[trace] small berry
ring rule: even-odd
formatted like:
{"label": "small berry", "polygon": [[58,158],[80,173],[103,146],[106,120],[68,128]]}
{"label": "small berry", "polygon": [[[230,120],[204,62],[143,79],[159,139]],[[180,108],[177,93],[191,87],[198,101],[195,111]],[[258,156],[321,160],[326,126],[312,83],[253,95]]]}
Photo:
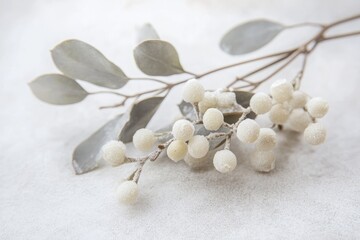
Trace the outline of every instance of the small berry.
{"label": "small berry", "polygon": [[183,100],[186,102],[192,103],[196,103],[201,101],[203,100],[205,91],[204,88],[199,81],[195,79],[190,79],[192,80],[189,80],[185,83],[183,93]]}
{"label": "small berry", "polygon": [[235,93],[231,92],[216,92],[217,106],[223,108],[227,108],[233,106],[236,102],[236,97]]}
{"label": "small berry", "polygon": [[215,108],[209,108],[205,113],[203,117],[203,123],[205,128],[210,131],[215,131],[219,129],[222,125],[224,122],[224,117],[222,113],[222,112]]}
{"label": "small berry", "polygon": [[177,120],[174,124],[172,129],[172,133],[175,139],[185,141],[187,141],[192,138],[192,137],[194,133],[195,129],[193,125],[190,121],[182,119],[181,120]]}
{"label": "small berry", "polygon": [[261,128],[260,131],[259,136],[255,143],[256,145],[256,149],[262,151],[267,151],[272,149],[276,146],[277,142],[276,134],[275,131],[269,128]]}
{"label": "small berry", "polygon": [[317,97],[315,98],[310,99],[306,106],[307,110],[313,118],[321,118],[327,114],[329,107],[328,102],[323,99],[319,97]]}
{"label": "small berry", "polygon": [[282,104],[275,104],[271,109],[269,113],[269,117],[272,122],[276,124],[284,124],[287,120],[289,116],[289,110],[285,108],[284,107]]}
{"label": "small berry", "polygon": [[200,102],[199,103],[199,109],[201,113],[205,113],[209,108],[215,108],[217,106],[217,102],[216,95],[214,92],[205,92],[203,100]]}
{"label": "small berry", "polygon": [[235,154],[229,150],[224,149],[226,150],[221,150],[215,153],[213,160],[213,163],[216,170],[222,173],[225,173],[230,172],[234,170],[237,164],[237,160]]}
{"label": "small berry", "polygon": [[306,142],[312,145],[318,145],[324,142],[326,138],[327,133],[325,128],[322,124],[318,123],[315,123],[311,124],[305,129],[304,134],[304,138]]}
{"label": "small berry", "polygon": [[156,136],[155,138],[154,132],[148,129],[143,128],[136,131],[133,137],[133,143],[136,149],[146,152],[152,149],[156,141]]}
{"label": "small berry", "polygon": [[209,150],[209,142],[205,136],[200,135],[196,135],[189,140],[188,145],[188,151],[191,156],[195,158],[200,158],[205,157]]}
{"label": "small berry", "polygon": [[287,120],[289,128],[297,132],[303,132],[307,126],[311,123],[311,118],[307,112],[306,112],[302,109],[294,109],[291,113],[288,120]]}
{"label": "small berry", "polygon": [[183,141],[179,140],[173,140],[175,141],[171,142],[167,149],[167,156],[172,160],[176,162],[177,162],[185,157],[186,153],[187,155],[188,148],[187,144]]}
{"label": "small berry", "polygon": [[117,189],[117,195],[120,202],[124,204],[133,204],[136,202],[139,192],[138,186],[136,182],[132,181],[124,181],[126,182],[122,182]]}
{"label": "small berry", "polygon": [[272,84],[270,89],[272,97],[273,97],[276,102],[281,103],[282,103],[291,99],[292,97],[293,92],[293,88],[292,84],[284,79],[280,79],[282,80],[278,80]]}
{"label": "small berry", "polygon": [[272,105],[272,101],[269,95],[262,92],[259,92],[252,96],[252,97],[250,100],[250,104],[251,110],[257,114],[262,114],[266,113],[271,109]]}
{"label": "small berry", "polygon": [[294,91],[293,94],[292,98],[289,102],[290,106],[294,109],[299,108],[303,108],[306,104],[308,100],[308,97],[304,92],[300,91]]}
{"label": "small berry", "polygon": [[102,158],[111,165],[113,166],[117,166],[121,164],[125,161],[125,154],[126,146],[120,141],[114,141],[116,140],[106,143],[102,148]]}
{"label": "small berry", "polygon": [[237,130],[237,136],[239,140],[245,143],[251,143],[255,142],[259,135],[260,128],[259,124],[255,121],[251,119],[245,119],[238,125]]}
{"label": "small berry", "polygon": [[275,155],[273,151],[255,151],[252,155],[251,160],[251,164],[253,168],[257,171],[262,172],[269,172],[275,168]]}

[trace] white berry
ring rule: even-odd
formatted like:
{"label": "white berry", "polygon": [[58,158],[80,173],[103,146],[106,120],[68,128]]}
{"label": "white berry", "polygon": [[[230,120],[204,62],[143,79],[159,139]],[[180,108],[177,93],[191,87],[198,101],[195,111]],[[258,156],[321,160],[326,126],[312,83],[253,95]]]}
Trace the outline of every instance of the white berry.
{"label": "white berry", "polygon": [[175,139],[184,141],[188,141],[193,136],[195,129],[193,125],[190,121],[182,119],[181,120],[177,120],[174,124],[172,129],[172,133]]}
{"label": "white berry", "polygon": [[156,141],[156,136],[155,138],[154,132],[148,129],[143,128],[136,131],[133,137],[133,143],[136,149],[146,152],[152,149]]}
{"label": "white berry", "polygon": [[199,109],[201,113],[205,113],[209,108],[213,108],[217,106],[217,102],[216,95],[214,92],[205,92],[204,97],[200,103],[199,101]]}
{"label": "white berry", "polygon": [[282,80],[278,80],[272,84],[270,89],[272,97],[273,97],[276,102],[281,103],[282,103],[291,99],[292,97],[293,92],[293,88],[292,84],[284,79],[280,79]]}
{"label": "white berry", "polygon": [[321,118],[327,114],[329,107],[328,102],[323,99],[319,97],[317,97],[315,98],[310,99],[306,106],[307,110],[313,118]]}
{"label": "white berry", "polygon": [[261,128],[260,131],[259,136],[255,143],[256,149],[263,151],[267,151],[272,149],[276,146],[277,142],[276,134],[275,131],[269,128]]}
{"label": "white berry", "polygon": [[187,155],[188,148],[187,144],[183,141],[179,140],[173,140],[175,141],[171,142],[167,149],[167,156],[172,160],[176,162],[177,162],[185,157],[186,153]]}
{"label": "white berry", "polygon": [[230,172],[234,170],[237,164],[237,160],[235,154],[229,150],[224,149],[226,150],[221,150],[215,153],[213,160],[213,163],[216,170],[222,173],[225,173]]}
{"label": "white berry", "polygon": [[271,109],[272,105],[272,101],[269,95],[262,92],[259,92],[252,96],[252,97],[250,100],[250,104],[251,110],[257,114],[262,114],[266,113]]}
{"label": "white berry", "polygon": [[308,95],[301,91],[294,91],[292,97],[292,98],[289,102],[290,106],[294,109],[299,108],[303,108],[306,104],[308,100]]}
{"label": "white berry", "polygon": [[311,118],[307,112],[306,112],[302,109],[294,109],[290,115],[288,121],[287,119],[288,124],[288,127],[294,131],[299,132],[303,132],[306,127],[311,123]]}
{"label": "white berry", "polygon": [[325,128],[322,124],[318,123],[313,123],[315,124],[311,124],[305,129],[304,134],[304,138],[306,142],[312,145],[318,145],[324,142],[326,138],[327,132]]}
{"label": "white berry", "polygon": [[209,142],[205,136],[200,135],[196,135],[189,140],[188,145],[188,151],[191,156],[195,158],[201,158],[205,156],[208,153],[209,149]]}
{"label": "white berry", "polygon": [[233,106],[236,102],[236,97],[235,93],[231,92],[216,92],[217,106],[223,108],[227,108]]}
{"label": "white berry", "polygon": [[255,142],[259,135],[260,128],[259,124],[255,121],[251,119],[245,119],[238,125],[237,130],[237,136],[239,140],[245,143],[251,143]]}
{"label": "white berry", "polygon": [[269,117],[272,122],[276,124],[282,124],[286,122],[289,116],[289,110],[285,108],[282,104],[275,104],[271,109],[269,113]]}
{"label": "white berry", "polygon": [[199,81],[195,79],[190,79],[192,80],[189,80],[185,83],[183,91],[183,100],[186,102],[195,103],[199,102],[203,99],[205,91],[204,88]]}
{"label": "white berry", "polygon": [[133,204],[136,202],[139,192],[138,186],[136,182],[132,181],[124,181],[126,182],[122,182],[117,189],[117,195],[120,202],[124,204]]}
{"label": "white berry", "polygon": [[205,128],[210,131],[215,131],[219,129],[222,125],[224,122],[224,117],[222,113],[222,112],[215,108],[209,108],[205,113],[203,117],[203,123]]}
{"label": "white berry", "polygon": [[194,169],[198,169],[204,167],[207,163],[208,157],[207,155],[201,158],[195,158],[193,157],[189,154],[187,154],[184,158],[185,163],[191,168]]}
{"label": "white berry", "polygon": [[123,163],[125,159],[125,153],[126,147],[122,142],[118,141],[111,141],[107,143],[102,147],[102,158],[111,165],[113,166],[117,166]]}
{"label": "white berry", "polygon": [[251,159],[251,164],[253,168],[257,171],[262,172],[269,172],[275,168],[275,155],[273,151],[256,151],[252,154]]}

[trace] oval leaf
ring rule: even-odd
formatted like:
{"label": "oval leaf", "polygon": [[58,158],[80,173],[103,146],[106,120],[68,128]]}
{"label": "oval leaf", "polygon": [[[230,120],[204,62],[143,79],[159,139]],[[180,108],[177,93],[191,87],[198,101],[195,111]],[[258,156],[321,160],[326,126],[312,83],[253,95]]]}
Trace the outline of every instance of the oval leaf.
{"label": "oval leaf", "polygon": [[160,38],[153,26],[149,23],[147,23],[137,29],[137,32],[136,41],[138,44],[144,41],[149,40],[155,40],[160,39]]}
{"label": "oval leaf", "polygon": [[75,80],[60,74],[46,74],[48,75],[43,75],[30,82],[29,85],[34,95],[39,99],[50,104],[63,105],[76,103],[82,101],[88,94]]}
{"label": "oval leaf", "polygon": [[83,142],[77,146],[73,154],[73,158],[72,162],[74,170],[75,170],[76,174],[82,174],[90,171],[94,169],[98,166],[97,162],[100,157],[100,151],[103,145],[108,141],[116,139],[118,133],[124,124],[123,119],[123,115],[119,115],[107,123],[98,130],[92,135]]}
{"label": "oval leaf", "polygon": [[248,53],[256,50],[262,47],[268,43],[279,33],[284,29],[284,26],[278,23],[268,20],[260,19],[247,22],[239,25],[230,30],[222,39],[220,43],[220,48],[225,52],[231,55],[238,55]]}
{"label": "oval leaf", "polygon": [[53,60],[58,69],[66,75],[72,78],[86,81],[96,85],[113,89],[118,89],[127,84],[128,78],[119,67],[111,62],[99,51],[87,43],[77,40],[67,40],[56,46],[51,52]]}
{"label": "oval leaf", "polygon": [[164,98],[165,97],[151,97],[153,98],[148,98],[141,101],[133,105],[130,111],[125,115],[126,122],[125,126],[124,126],[119,135],[119,139],[125,143],[131,142],[133,136],[138,129],[146,127],[149,122],[158,109]]}
{"label": "oval leaf", "polygon": [[184,73],[184,71],[180,63],[177,51],[171,44],[165,41],[157,40],[147,40],[138,45],[134,50],[134,57],[137,65],[142,72],[148,75],[155,76],[168,76],[170,75]]}

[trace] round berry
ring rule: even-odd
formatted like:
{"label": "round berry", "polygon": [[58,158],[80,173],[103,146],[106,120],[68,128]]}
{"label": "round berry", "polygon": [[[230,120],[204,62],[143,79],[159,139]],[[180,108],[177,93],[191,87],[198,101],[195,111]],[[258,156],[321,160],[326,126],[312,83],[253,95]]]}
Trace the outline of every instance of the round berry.
{"label": "round berry", "polygon": [[138,186],[136,182],[132,181],[124,181],[126,182],[122,182],[117,189],[117,195],[120,202],[124,204],[133,204],[136,202],[139,192]]}
{"label": "round berry", "polygon": [[294,109],[299,108],[303,108],[306,104],[308,100],[308,97],[304,92],[300,91],[294,91],[293,94],[292,98],[289,102],[290,106]]}
{"label": "round berry", "polygon": [[252,97],[250,100],[250,104],[251,110],[257,114],[262,114],[266,113],[271,109],[272,105],[272,101],[269,95],[262,92],[259,92],[252,96]]}
{"label": "round berry", "polygon": [[203,123],[205,128],[210,131],[215,131],[219,129],[222,125],[224,122],[224,117],[222,113],[222,112],[215,108],[209,108],[205,113],[203,117]]}
{"label": "round berry", "polygon": [[136,131],[133,137],[133,143],[136,149],[146,152],[152,149],[156,141],[156,136],[155,138],[154,132],[148,129],[143,128]]}
{"label": "round berry", "polygon": [[216,94],[213,92],[205,92],[203,100],[200,102],[199,103],[199,109],[201,113],[205,113],[209,108],[213,108],[217,106]]}
{"label": "round berry", "polygon": [[120,141],[114,141],[116,140],[106,143],[102,148],[102,158],[111,165],[113,166],[117,166],[121,164],[125,161],[125,154],[126,146]]}
{"label": "round berry", "polygon": [[285,108],[282,104],[275,104],[271,109],[269,113],[269,117],[271,121],[275,124],[284,124],[287,120],[289,116],[289,110]]}
{"label": "round berry", "polygon": [[203,99],[205,91],[204,88],[199,81],[195,79],[190,79],[192,80],[189,80],[185,83],[183,91],[183,99],[185,102],[194,103],[200,102]]}
{"label": "round berry", "polygon": [[298,132],[303,132],[307,126],[311,123],[311,118],[307,112],[306,112],[302,109],[294,109],[291,113],[288,120],[287,119],[288,127],[292,130]]}
{"label": "round berry", "polygon": [[174,124],[172,129],[172,133],[175,139],[185,141],[187,141],[192,138],[192,137],[194,133],[195,129],[193,125],[190,121],[182,119],[181,120],[177,120]]}
{"label": "round berry", "polygon": [[271,150],[272,149],[276,146],[277,142],[276,134],[275,131],[269,128],[261,128],[260,131],[259,136],[255,143],[256,147],[256,149],[263,151]]}
{"label": "round berry", "polygon": [[311,124],[305,129],[304,134],[304,138],[306,142],[312,145],[318,145],[324,142],[326,138],[327,133],[325,128],[322,124],[318,123],[315,123]]}
{"label": "round berry", "polygon": [[217,106],[223,108],[227,108],[233,106],[236,102],[236,97],[235,93],[231,92],[216,92],[216,94]]}
{"label": "round berry", "polygon": [[284,79],[282,79],[275,82],[271,85],[270,91],[273,98],[276,102],[281,103],[282,103],[291,99],[292,97],[293,92],[293,88],[292,84]]}
{"label": "round berry", "polygon": [[191,156],[195,158],[200,158],[204,157],[208,153],[210,145],[209,146],[209,142],[205,136],[200,135],[196,135],[189,140],[188,145],[188,151]]}
{"label": "round berry", "polygon": [[179,140],[173,140],[175,141],[171,142],[167,149],[167,156],[172,160],[176,162],[184,158],[187,153],[188,148],[187,144],[183,141]]}
{"label": "round berry", "polygon": [[222,173],[225,173],[230,172],[234,170],[237,164],[237,160],[235,154],[229,150],[224,149],[226,150],[221,150],[215,153],[213,160],[213,163],[216,170]]}
{"label": "round berry", "polygon": [[273,151],[256,151],[252,154],[251,159],[251,164],[253,168],[257,171],[262,172],[269,172],[275,168],[275,155]]}
{"label": "round berry", "polygon": [[313,118],[321,118],[327,114],[329,107],[328,102],[323,99],[319,97],[317,97],[315,98],[310,99],[306,106],[307,110]]}
{"label": "round berry", "polygon": [[259,124],[255,121],[251,119],[246,119],[241,122],[240,123],[237,128],[237,136],[240,141],[246,143],[251,143],[255,142],[259,135],[260,128]]}

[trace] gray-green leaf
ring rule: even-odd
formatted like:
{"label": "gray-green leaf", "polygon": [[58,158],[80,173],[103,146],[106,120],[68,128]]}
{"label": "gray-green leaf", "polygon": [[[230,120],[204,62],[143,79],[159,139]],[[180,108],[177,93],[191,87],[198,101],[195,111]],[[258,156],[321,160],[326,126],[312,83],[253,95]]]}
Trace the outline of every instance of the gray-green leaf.
{"label": "gray-green leaf", "polygon": [[29,85],[34,95],[39,99],[50,104],[63,105],[76,103],[82,101],[88,94],[75,80],[60,74],[46,74],[48,75],[43,75],[30,82]]}
{"label": "gray-green leaf", "polygon": [[183,99],[182,101],[179,105],[178,103],[178,107],[182,115],[189,120],[192,121],[196,120],[196,114],[194,110],[194,108],[192,104],[184,101]]}
{"label": "gray-green leaf", "polygon": [[108,141],[116,139],[118,134],[120,130],[124,125],[123,118],[122,120],[123,115],[119,115],[107,123],[98,130],[83,142],[77,146],[73,154],[73,158],[72,162],[74,170],[75,170],[76,174],[82,174],[90,171],[94,169],[98,166],[98,161],[100,157],[100,151],[103,145]]}
{"label": "gray-green leaf", "polygon": [[130,111],[124,116],[126,123],[122,129],[119,135],[119,139],[125,143],[131,142],[134,134],[138,129],[146,127],[149,122],[158,109],[164,98],[165,97],[151,97],[153,98],[148,98],[141,101],[133,105]]}
{"label": "gray-green leaf", "polygon": [[150,23],[147,23],[138,28],[137,31],[136,42],[139,44],[144,41],[149,40],[155,40],[160,39],[159,35],[158,34],[154,28]]}
{"label": "gray-green leaf", "polygon": [[113,89],[118,89],[127,84],[128,78],[120,68],[111,62],[100,52],[92,46],[84,42],[77,40],[66,40],[55,47],[51,52],[53,60],[58,69],[66,75],[72,78],[86,81],[96,85]]}
{"label": "gray-green leaf", "polygon": [[248,53],[256,50],[264,46],[268,43],[279,33],[285,28],[282,24],[267,20],[263,19],[259,19],[243,23],[235,27],[225,34],[220,43],[220,48],[225,52],[231,55],[238,55]]}
{"label": "gray-green leaf", "polygon": [[137,65],[142,72],[148,75],[155,76],[168,76],[170,75],[184,73],[184,70],[180,63],[177,51],[171,44],[165,41],[159,40],[147,40],[138,45],[134,50],[134,57]]}

